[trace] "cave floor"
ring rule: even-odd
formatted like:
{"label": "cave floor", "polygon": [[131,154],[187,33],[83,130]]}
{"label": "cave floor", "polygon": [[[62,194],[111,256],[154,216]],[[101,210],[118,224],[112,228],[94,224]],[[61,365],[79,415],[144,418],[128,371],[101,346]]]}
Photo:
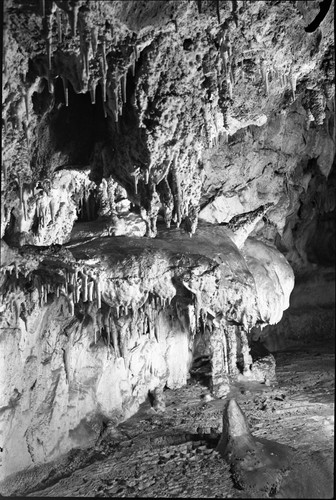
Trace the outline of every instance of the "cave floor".
{"label": "cave floor", "polygon": [[[204,381],[191,379],[186,387],[176,390],[166,390],[166,411],[158,413],[146,401],[136,414],[115,429],[107,427],[94,449],[74,450],[62,459],[17,476],[14,489],[16,494],[27,496],[76,496],[137,497],[210,497],[248,498],[247,494],[234,486],[229,467],[215,450],[222,427],[222,410],[225,399],[210,399],[209,392]],[[276,353],[278,383],[272,387],[254,382],[240,382],[233,386],[229,397],[235,397],[247,417],[253,435],[282,443],[297,448],[296,463],[301,461],[313,481],[317,481],[322,485],[321,498],[328,498],[333,485],[334,447],[334,382],[335,374],[334,345],[321,344]],[[304,498],[292,490],[287,488],[284,498]]]}

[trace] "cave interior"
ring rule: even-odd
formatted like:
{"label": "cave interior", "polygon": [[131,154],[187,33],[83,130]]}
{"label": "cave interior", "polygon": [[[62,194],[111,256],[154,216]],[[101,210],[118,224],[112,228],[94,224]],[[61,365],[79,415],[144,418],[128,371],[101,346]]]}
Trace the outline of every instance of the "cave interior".
{"label": "cave interior", "polygon": [[2,110],[0,316],[0,494],[4,496],[138,496],[259,498],[333,498],[335,275],[335,72],[334,1],[209,0],[4,0],[2,7]]}

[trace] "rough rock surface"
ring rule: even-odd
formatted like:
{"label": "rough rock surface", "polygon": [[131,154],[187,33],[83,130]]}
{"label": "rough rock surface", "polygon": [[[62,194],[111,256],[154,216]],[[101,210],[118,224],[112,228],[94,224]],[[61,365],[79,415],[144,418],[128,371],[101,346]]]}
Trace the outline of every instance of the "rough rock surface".
{"label": "rough rock surface", "polygon": [[[212,360],[212,388],[216,397],[228,393],[229,378],[237,375],[236,358],[241,355],[244,376],[256,377],[257,372],[252,372],[245,331],[264,319],[257,305],[259,294],[264,293],[261,282],[257,290],[254,274],[228,236],[224,227],[210,227],[200,228],[192,242],[185,233],[164,233],[155,239],[119,238],[88,239],[70,250],[57,247],[42,251],[23,246],[12,262],[9,247],[5,247],[6,264],[3,268],[2,286],[9,292],[3,296],[1,308],[2,313],[1,334],[3,364],[9,367],[2,372],[2,424],[5,462],[3,468],[7,474],[23,467],[52,459],[73,447],[87,445],[98,437],[104,419],[116,423],[130,416],[147,397],[149,391],[162,390],[164,386],[176,388],[186,384],[193,357],[195,335],[209,334]],[[280,253],[264,245],[265,255],[273,257],[271,269],[268,264],[270,257],[258,263],[266,276],[272,276],[275,268],[280,277],[274,295],[285,304],[293,286],[293,272]],[[196,241],[197,253],[192,250]]]}
{"label": "rough rock surface", "polygon": [[0,419],[0,445],[4,452],[1,476],[48,461],[73,448],[95,442],[108,421],[112,426],[132,415],[148,396],[159,410],[164,410],[163,387],[176,388],[185,385],[193,368],[206,370],[212,397],[226,397],[234,380],[274,380],[274,358],[255,361],[250,351],[253,327],[276,328],[288,304],[295,277],[314,264],[334,263],[335,166],[333,1],[321,24],[311,33],[304,29],[319,13],[319,2],[177,1],[5,0],[4,21],[1,193],[0,341],[2,361]]}

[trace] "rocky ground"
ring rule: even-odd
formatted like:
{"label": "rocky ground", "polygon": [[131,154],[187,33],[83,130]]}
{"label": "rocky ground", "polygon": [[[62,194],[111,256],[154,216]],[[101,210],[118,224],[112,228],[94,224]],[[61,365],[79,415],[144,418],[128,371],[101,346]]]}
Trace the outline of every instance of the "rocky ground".
{"label": "rocky ground", "polygon": [[[222,411],[225,399],[211,399],[206,383],[206,377],[191,378],[186,387],[176,390],[166,390],[166,408],[164,412],[156,412],[148,402],[144,403],[138,413],[114,429],[107,427],[94,449],[82,451],[74,451],[61,460],[20,475],[2,487],[2,495],[17,494],[28,496],[92,496],[125,497],[215,497],[247,498],[255,496],[237,488],[230,474],[230,468],[215,449],[222,431]],[[296,450],[291,470],[286,474],[279,492],[269,495],[280,498],[329,498],[333,497],[334,395],[334,345],[322,343],[302,349],[292,349],[276,353],[277,369],[277,385],[269,386],[253,382],[236,383],[229,396],[235,398],[244,412],[255,437],[269,439],[292,447]],[[268,493],[260,491],[257,496],[268,497]]]}

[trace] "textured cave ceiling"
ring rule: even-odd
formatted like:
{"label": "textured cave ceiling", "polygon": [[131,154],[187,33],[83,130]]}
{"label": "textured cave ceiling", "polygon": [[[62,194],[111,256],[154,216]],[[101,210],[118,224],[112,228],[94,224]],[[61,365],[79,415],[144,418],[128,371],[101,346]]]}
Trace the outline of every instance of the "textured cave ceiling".
{"label": "textured cave ceiling", "polygon": [[274,357],[260,364],[252,354],[253,329],[279,325],[292,293],[294,311],[312,308],[304,319],[285,318],[288,332],[295,330],[298,338],[306,324],[323,316],[329,336],[334,275],[329,269],[335,265],[335,81],[334,2],[219,0],[4,0],[3,7],[0,318],[1,361],[6,369],[1,373],[0,422],[3,427],[5,475],[54,459],[73,448],[96,440],[107,420],[115,425],[135,413],[149,392],[160,407],[163,388],[176,389],[186,384],[194,362],[205,360],[211,365],[211,397],[225,397],[233,380],[265,380],[276,374]]}
{"label": "textured cave ceiling", "polygon": [[[99,185],[103,178],[112,179],[126,189],[129,200],[148,220],[147,235],[156,236],[156,217],[163,218],[169,227],[172,220],[190,233],[195,232],[199,218],[210,223],[229,223],[232,218],[256,210],[268,203],[267,213],[255,230],[262,239],[280,244],[294,264],[306,263],[305,249],[301,249],[298,225],[306,224],[301,212],[331,213],[334,209],[333,186],[326,186],[334,159],[334,67],[333,4],[324,8],[322,21],[318,2],[218,2],[214,1],[88,2],[21,2],[5,1],[4,11],[2,197],[2,236],[7,229],[8,241],[32,243],[31,238],[17,238],[31,230],[31,225],[18,223],[17,204],[19,191],[49,179],[60,169],[90,170],[90,181]],[[305,28],[315,22],[314,31],[307,33]]]}

